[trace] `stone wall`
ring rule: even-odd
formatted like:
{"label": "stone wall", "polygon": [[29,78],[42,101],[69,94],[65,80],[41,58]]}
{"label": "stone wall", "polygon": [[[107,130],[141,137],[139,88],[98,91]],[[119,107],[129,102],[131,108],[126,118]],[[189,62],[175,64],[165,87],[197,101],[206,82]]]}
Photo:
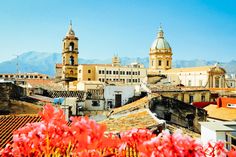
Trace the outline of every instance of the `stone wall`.
{"label": "stone wall", "polygon": [[20,97],[25,96],[26,91],[23,88],[16,85],[10,82],[2,82],[4,83],[0,83],[0,111],[5,112],[3,111],[9,110],[9,108],[10,100],[15,99],[19,99]]}
{"label": "stone wall", "polygon": [[165,120],[170,123],[172,123],[185,127],[196,132],[200,132],[200,126],[199,122],[202,121],[206,121],[207,113],[205,110],[201,109],[177,100],[175,99],[170,98],[162,96],[160,96],[158,97],[152,98],[149,105],[150,105],[150,107],[151,111],[157,114],[157,117]]}

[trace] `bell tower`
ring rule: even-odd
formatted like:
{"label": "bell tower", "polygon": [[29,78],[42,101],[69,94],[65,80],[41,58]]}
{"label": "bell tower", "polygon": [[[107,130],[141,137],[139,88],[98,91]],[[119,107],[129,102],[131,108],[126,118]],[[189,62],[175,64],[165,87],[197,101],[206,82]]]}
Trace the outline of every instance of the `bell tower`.
{"label": "bell tower", "polygon": [[76,37],[74,32],[72,28],[72,22],[70,22],[69,28],[67,33],[64,39],[63,38],[62,51],[62,81],[64,81],[66,87],[67,86],[68,88],[69,82],[76,80],[77,80],[78,59],[78,40],[80,40]]}

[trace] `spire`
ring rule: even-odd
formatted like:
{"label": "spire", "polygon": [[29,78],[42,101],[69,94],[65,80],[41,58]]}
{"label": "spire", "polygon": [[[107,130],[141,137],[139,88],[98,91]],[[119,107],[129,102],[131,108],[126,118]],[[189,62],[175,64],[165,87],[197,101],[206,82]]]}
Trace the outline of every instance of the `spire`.
{"label": "spire", "polygon": [[69,28],[67,34],[67,36],[74,35],[75,35],[75,34],[72,28],[72,20],[70,20],[70,23]]}
{"label": "spire", "polygon": [[164,34],[161,23],[160,25],[158,34],[158,38],[164,38]]}

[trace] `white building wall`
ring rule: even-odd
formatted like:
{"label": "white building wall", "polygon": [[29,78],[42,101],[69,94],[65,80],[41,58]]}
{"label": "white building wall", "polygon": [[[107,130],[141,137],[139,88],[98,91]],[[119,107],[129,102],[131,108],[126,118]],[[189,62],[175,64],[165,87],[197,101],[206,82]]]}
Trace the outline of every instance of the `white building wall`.
{"label": "white building wall", "polygon": [[[184,86],[189,86],[189,81],[190,83],[191,81],[190,85],[191,84],[190,86],[206,86],[206,85],[208,81],[208,74],[206,72],[202,71],[203,72],[185,72],[177,73],[177,74],[179,77],[181,84],[186,85]],[[200,83],[201,81],[201,85]]]}
{"label": "white building wall", "polygon": [[72,110],[72,114],[75,115],[76,115],[76,102],[77,98],[75,97],[66,97],[68,98],[64,98],[64,100],[61,105],[63,106],[64,105],[73,107],[70,109]]}
{"label": "white building wall", "polygon": [[98,83],[95,83],[95,81],[85,81],[86,82],[82,81],[80,82],[78,82],[77,86],[77,90],[83,91],[87,91],[89,89],[103,89],[103,83],[102,83],[98,81],[96,81]]}
{"label": "white building wall", "polygon": [[135,87],[133,86],[105,86],[104,91],[104,97],[106,101],[107,104],[108,101],[112,101],[113,106],[115,103],[115,95],[117,94],[121,94],[122,96],[122,100],[121,104],[124,105],[126,102],[127,104],[128,99],[134,96],[135,94]]}
{"label": "white building wall", "polygon": [[[86,110],[93,111],[100,111],[105,110],[105,101],[103,100],[85,100],[84,102],[84,106]],[[95,101],[100,105],[98,106],[93,106],[93,101]]]}
{"label": "white building wall", "polygon": [[215,131],[213,130],[211,130],[203,126],[201,126],[201,140],[203,144],[206,144],[210,141],[214,142],[217,141],[217,136]]}

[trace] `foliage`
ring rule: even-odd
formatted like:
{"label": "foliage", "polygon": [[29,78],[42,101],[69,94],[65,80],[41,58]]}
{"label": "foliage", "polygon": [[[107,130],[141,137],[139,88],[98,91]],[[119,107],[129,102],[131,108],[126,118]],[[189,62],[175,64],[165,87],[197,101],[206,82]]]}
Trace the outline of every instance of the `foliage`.
{"label": "foliage", "polygon": [[[3,149],[0,151],[0,155],[4,157],[23,156],[67,156],[90,157],[113,156],[122,157],[127,155],[127,151],[132,150],[134,156],[152,157],[158,156],[163,157],[167,157],[171,156],[176,157],[188,157],[193,156],[197,157],[206,156],[226,156],[226,152],[223,142],[218,142],[214,144],[210,143],[206,146],[202,146],[200,142],[183,134],[178,131],[171,135],[168,131],[164,131],[157,136],[147,129],[134,129],[117,134],[105,134],[106,127],[91,120],[87,117],[73,117],[72,116],[70,126],[65,119],[65,115],[61,109],[56,109],[50,105],[45,105],[43,112],[39,113],[42,118],[42,122],[27,124],[26,126],[15,131],[13,135],[13,143],[9,144]],[[232,151],[231,154],[236,153]]]}

